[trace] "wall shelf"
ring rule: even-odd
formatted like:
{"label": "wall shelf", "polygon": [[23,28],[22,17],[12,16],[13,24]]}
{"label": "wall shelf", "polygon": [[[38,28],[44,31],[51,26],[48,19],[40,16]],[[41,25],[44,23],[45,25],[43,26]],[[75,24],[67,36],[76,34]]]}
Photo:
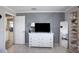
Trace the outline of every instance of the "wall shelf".
{"label": "wall shelf", "polygon": [[71,13],[71,51],[74,52],[79,52],[78,49],[79,49],[78,46],[79,46],[78,42],[79,40],[78,36],[79,28],[78,30],[79,25],[78,12],[79,11],[74,11],[72,12]]}

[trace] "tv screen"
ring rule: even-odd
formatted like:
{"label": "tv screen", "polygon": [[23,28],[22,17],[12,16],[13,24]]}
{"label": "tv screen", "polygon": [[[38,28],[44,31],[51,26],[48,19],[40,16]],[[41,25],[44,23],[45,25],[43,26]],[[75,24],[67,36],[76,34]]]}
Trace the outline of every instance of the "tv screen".
{"label": "tv screen", "polygon": [[50,32],[50,23],[35,23],[35,32]]}

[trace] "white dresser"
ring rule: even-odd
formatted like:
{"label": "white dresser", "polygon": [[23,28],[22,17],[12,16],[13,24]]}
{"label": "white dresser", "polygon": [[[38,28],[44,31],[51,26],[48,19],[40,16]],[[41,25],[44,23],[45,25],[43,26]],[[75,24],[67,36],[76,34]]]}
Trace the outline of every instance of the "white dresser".
{"label": "white dresser", "polygon": [[52,47],[53,49],[53,35],[55,34],[51,33],[29,33],[29,47]]}

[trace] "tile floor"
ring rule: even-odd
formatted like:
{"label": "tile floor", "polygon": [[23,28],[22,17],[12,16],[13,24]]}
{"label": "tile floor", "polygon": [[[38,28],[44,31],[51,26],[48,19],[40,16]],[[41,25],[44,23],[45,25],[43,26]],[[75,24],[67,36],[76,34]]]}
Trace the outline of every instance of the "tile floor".
{"label": "tile floor", "polygon": [[30,48],[25,45],[13,45],[12,47],[8,49],[8,53],[67,53],[67,49],[66,48],[55,46],[57,47],[51,48]]}

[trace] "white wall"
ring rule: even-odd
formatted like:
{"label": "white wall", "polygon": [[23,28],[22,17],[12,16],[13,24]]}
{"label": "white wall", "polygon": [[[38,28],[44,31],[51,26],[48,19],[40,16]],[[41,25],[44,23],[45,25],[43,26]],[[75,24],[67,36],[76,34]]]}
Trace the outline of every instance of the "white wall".
{"label": "white wall", "polygon": [[6,7],[0,6],[0,14],[2,15],[2,19],[0,19],[0,52],[5,52],[5,48],[6,36],[6,21],[5,14],[8,13],[9,13],[15,16],[15,12],[10,9]]}

